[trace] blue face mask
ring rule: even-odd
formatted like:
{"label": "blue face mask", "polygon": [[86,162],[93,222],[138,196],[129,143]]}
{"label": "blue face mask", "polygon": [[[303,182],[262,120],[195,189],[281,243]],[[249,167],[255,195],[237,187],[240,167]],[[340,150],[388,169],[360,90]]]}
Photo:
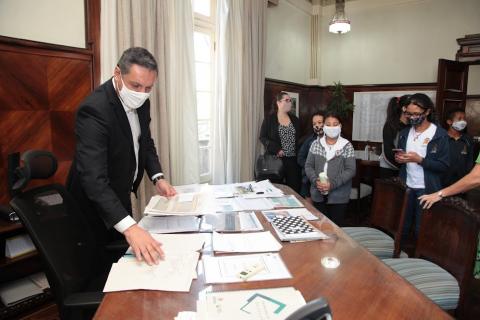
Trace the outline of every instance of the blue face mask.
{"label": "blue face mask", "polygon": [[426,116],[425,115],[421,115],[419,116],[414,118],[410,117],[408,119],[408,124],[412,125],[413,126],[419,125],[425,120]]}

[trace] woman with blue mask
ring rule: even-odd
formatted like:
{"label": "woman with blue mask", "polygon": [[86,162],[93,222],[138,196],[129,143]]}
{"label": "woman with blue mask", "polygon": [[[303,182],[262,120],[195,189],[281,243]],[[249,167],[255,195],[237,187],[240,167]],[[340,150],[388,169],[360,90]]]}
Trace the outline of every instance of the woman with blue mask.
{"label": "woman with blue mask", "polygon": [[400,171],[400,177],[411,190],[408,201],[408,205],[402,233],[402,243],[404,244],[407,239],[413,220],[415,221],[415,238],[417,238],[420,226],[422,209],[419,203],[418,197],[427,193],[436,192],[442,188],[441,178],[449,167],[449,149],[448,136],[446,131],[432,122],[434,107],[432,100],[426,95],[421,93],[416,93],[410,97],[408,105],[403,108],[409,126],[400,132],[398,145],[401,150],[397,151],[395,155],[395,159],[397,163],[401,164]]}
{"label": "woman with blue mask", "polygon": [[344,226],[345,213],[349,202],[352,185],[352,179],[355,175],[356,169],[356,164],[353,146],[349,141],[341,136],[341,124],[340,117],[333,112],[327,112],[324,118],[323,137],[316,139],[311,146],[305,164],[305,173],[311,184],[310,191],[312,200],[315,207],[335,223],[340,226]]}

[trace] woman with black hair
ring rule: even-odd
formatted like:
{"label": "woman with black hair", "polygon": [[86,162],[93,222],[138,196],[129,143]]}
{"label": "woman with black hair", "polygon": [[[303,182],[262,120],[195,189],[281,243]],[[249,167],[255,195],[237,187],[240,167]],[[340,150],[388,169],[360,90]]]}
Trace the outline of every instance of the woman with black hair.
{"label": "woman with black hair", "polygon": [[387,178],[395,176],[398,176],[398,165],[395,160],[395,154],[394,149],[398,148],[398,142],[399,132],[407,126],[407,120],[403,112],[402,108],[408,104],[408,101],[411,95],[402,95],[404,96],[391,98],[387,108],[387,117],[383,129],[383,136],[382,153],[380,157],[380,178]]}
{"label": "woman with black hair", "polygon": [[[299,124],[299,119],[294,115],[290,113],[292,106],[292,101],[290,97],[287,93],[282,91],[276,95],[273,104],[271,113],[263,121],[260,132],[260,140],[264,146],[267,153],[277,156],[282,159],[286,184],[292,188],[295,192],[300,192],[301,181],[300,172],[300,168],[297,163],[297,159],[298,143],[300,131]],[[283,181],[271,181],[274,182],[283,183]]]}
{"label": "woman with black hair", "polygon": [[400,177],[411,190],[402,234],[402,241],[405,241],[408,236],[413,219],[415,219],[415,238],[417,238],[421,221],[421,214],[422,210],[418,198],[420,196],[438,191],[442,188],[442,176],[449,166],[449,145],[447,132],[442,128],[433,123],[434,115],[434,106],[432,101],[427,95],[420,93],[416,93],[410,97],[408,105],[403,110],[410,126],[401,131],[399,137],[399,145],[400,151],[396,152],[395,157],[396,162],[401,164],[400,171]]}

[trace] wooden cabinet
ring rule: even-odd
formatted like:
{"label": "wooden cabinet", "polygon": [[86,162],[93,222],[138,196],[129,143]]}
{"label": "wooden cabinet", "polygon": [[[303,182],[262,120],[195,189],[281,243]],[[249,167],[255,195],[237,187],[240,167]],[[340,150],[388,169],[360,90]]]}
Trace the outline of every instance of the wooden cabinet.
{"label": "wooden cabinet", "polygon": [[[9,238],[26,232],[20,223],[11,223],[0,219],[0,286],[10,281],[16,280],[30,275],[34,273],[42,271],[42,264],[39,256],[36,251],[25,254],[15,258],[7,258],[4,256],[5,252],[5,240]],[[52,296],[49,290],[45,295],[38,296],[33,299],[18,304],[10,307],[6,307],[0,301],[0,319],[17,319],[22,316],[35,312],[47,307],[51,307]]]}

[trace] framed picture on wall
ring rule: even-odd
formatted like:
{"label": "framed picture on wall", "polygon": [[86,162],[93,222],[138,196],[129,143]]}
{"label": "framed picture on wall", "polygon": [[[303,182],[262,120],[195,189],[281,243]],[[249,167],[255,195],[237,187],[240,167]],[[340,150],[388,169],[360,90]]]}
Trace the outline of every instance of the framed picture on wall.
{"label": "framed picture on wall", "polygon": [[285,92],[289,95],[292,101],[292,108],[291,112],[297,116],[297,119],[299,116],[299,107],[300,109],[299,100],[299,93],[290,92],[284,91]]}

